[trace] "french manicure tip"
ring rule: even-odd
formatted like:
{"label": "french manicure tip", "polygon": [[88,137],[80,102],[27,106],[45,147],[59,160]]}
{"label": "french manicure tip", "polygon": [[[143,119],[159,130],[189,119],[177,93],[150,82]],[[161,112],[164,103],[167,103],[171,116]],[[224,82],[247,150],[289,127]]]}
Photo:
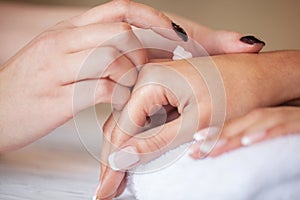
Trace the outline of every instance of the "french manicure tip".
{"label": "french manicure tip", "polygon": [[241,144],[244,146],[249,146],[251,143],[251,141],[249,137],[245,136],[241,139]]}
{"label": "french manicure tip", "polygon": [[206,137],[201,134],[198,132],[194,134],[193,139],[197,142],[203,141]]}
{"label": "french manicure tip", "polygon": [[188,36],[186,32],[181,26],[176,24],[177,23],[172,22],[172,27],[173,29],[180,38],[185,42],[189,41],[188,40]]}
{"label": "french manicure tip", "polygon": [[115,164],[115,154],[117,153],[113,153],[108,157],[108,161],[111,169],[115,171],[119,171],[120,170]]}
{"label": "french manicure tip", "polygon": [[97,196],[93,196],[92,200],[99,200]]}
{"label": "french manicure tip", "polygon": [[108,161],[111,168],[112,169],[115,171],[126,170],[136,164],[140,161],[140,158],[136,149],[134,146],[128,146],[118,151],[113,153],[108,157]]}

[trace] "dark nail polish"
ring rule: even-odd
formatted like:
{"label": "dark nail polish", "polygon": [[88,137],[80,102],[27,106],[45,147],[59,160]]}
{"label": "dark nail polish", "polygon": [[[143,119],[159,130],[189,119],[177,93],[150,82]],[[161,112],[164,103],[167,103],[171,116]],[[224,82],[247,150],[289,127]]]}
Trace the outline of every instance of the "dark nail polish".
{"label": "dark nail polish", "polygon": [[172,25],[173,29],[176,33],[183,41],[187,42],[188,40],[188,36],[184,29],[180,26],[173,22],[172,21]]}
{"label": "dark nail polish", "polygon": [[253,36],[245,36],[241,38],[240,37],[240,41],[241,41],[248,44],[252,45],[256,44],[260,44],[265,45],[265,42],[262,41]]}

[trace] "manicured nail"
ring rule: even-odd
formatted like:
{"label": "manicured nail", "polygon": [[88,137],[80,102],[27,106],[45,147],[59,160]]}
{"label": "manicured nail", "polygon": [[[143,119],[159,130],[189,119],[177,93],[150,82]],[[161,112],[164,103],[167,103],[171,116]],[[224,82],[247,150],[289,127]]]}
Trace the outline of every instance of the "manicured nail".
{"label": "manicured nail", "polygon": [[205,140],[207,138],[213,138],[217,136],[219,134],[220,130],[218,127],[212,127],[214,126],[203,129],[199,131],[194,134],[193,139],[197,142],[199,142]]}
{"label": "manicured nail", "polygon": [[172,25],[173,29],[176,33],[183,41],[187,42],[188,40],[188,36],[185,30],[180,26],[173,22],[172,21]]}
{"label": "manicured nail", "polygon": [[265,42],[262,41],[253,36],[245,36],[241,38],[240,37],[240,41],[244,42],[244,43],[252,45],[256,44],[260,44],[265,45]]}
{"label": "manicured nail", "polygon": [[140,158],[136,149],[134,146],[128,146],[117,152],[112,153],[109,157],[108,160],[111,168],[116,171],[128,169],[133,165],[140,161]]}
{"label": "manicured nail", "polygon": [[244,135],[241,140],[241,144],[244,146],[248,146],[260,140],[265,136],[265,132],[257,132],[259,133],[255,133]]}
{"label": "manicured nail", "polygon": [[92,200],[100,200],[97,196],[93,196]]}

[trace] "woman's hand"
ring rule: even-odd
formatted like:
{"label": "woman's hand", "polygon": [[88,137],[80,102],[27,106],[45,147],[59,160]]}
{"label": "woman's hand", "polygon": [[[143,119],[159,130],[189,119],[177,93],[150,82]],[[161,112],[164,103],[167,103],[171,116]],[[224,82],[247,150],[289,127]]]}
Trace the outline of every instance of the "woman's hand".
{"label": "woman's hand", "polygon": [[[278,107],[262,108],[254,110],[243,116],[229,121],[225,125],[222,131],[221,137],[214,147],[211,152],[205,152],[206,148],[202,141],[197,142],[191,146],[191,156],[196,159],[202,158],[202,157],[207,155],[214,157],[218,156],[226,152],[234,150],[243,146],[247,146],[274,138],[290,134],[300,133],[300,107],[288,107],[286,106],[282,107]],[[199,134],[206,132],[208,132],[204,130],[203,131],[196,134]],[[196,138],[200,138],[197,135]]]}
{"label": "woman's hand", "polygon": [[[0,112],[0,151],[14,149],[25,145],[43,136],[68,120],[75,114],[85,108],[100,102],[110,102],[113,89],[118,86],[119,99],[112,103],[119,106],[125,104],[130,94],[130,89],[136,81],[137,73],[136,68],[148,62],[148,56],[140,41],[133,32],[131,26],[149,29],[155,27],[160,27],[166,29],[172,29],[172,23],[169,18],[152,8],[129,1],[121,0],[111,2],[94,8],[80,15],[64,21],[51,28],[38,36],[4,64],[0,69],[0,104],[2,108]],[[164,36],[176,40],[181,40],[174,31],[168,34],[160,33]]]}
{"label": "woman's hand", "polygon": [[252,36],[246,36],[241,33],[232,31],[222,30],[215,30],[192,21],[183,17],[175,15],[171,13],[166,13],[171,19],[182,26],[188,34],[190,38],[191,38],[203,46],[203,48],[207,51],[209,55],[216,55],[232,53],[254,53],[258,52],[262,49],[265,44],[266,43]]}
{"label": "woman's hand", "polygon": [[[271,105],[275,105],[297,97],[300,93],[296,86],[295,82],[299,81],[299,59],[295,59],[300,52],[276,52],[261,54],[235,54],[210,57],[196,58],[185,61],[176,61],[163,63],[149,64],[142,68],[130,99],[121,113],[115,112],[104,125],[104,140],[102,156],[101,181],[97,194],[99,199],[111,199],[116,195],[120,194],[125,184],[125,171],[156,158],[165,152],[179,145],[192,140],[194,131],[213,125],[219,125],[226,120],[243,115],[255,108]],[[290,84],[290,80],[294,80],[293,93],[284,89]],[[107,162],[113,170],[104,166]],[[281,67],[284,62],[285,68]]]}

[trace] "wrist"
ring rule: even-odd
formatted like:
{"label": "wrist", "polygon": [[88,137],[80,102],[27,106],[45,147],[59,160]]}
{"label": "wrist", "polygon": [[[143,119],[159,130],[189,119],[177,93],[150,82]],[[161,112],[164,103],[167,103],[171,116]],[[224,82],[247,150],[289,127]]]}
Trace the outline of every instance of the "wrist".
{"label": "wrist", "polygon": [[212,57],[222,76],[226,92],[227,106],[227,118],[237,117],[246,113],[255,108],[269,106],[277,105],[289,100],[299,97],[300,93],[298,86],[300,84],[299,61],[296,54],[299,54],[299,51],[282,51],[280,52],[273,52],[257,54],[230,54]]}

